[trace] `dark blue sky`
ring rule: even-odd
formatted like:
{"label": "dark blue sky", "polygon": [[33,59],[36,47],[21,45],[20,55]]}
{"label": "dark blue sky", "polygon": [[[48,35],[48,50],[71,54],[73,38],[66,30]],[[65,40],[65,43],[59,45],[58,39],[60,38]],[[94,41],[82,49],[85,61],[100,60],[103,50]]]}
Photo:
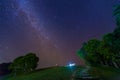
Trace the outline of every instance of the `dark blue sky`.
{"label": "dark blue sky", "polygon": [[64,65],[70,62],[77,62],[75,63],[80,64],[82,63],[78,56],[76,55],[76,51],[81,48],[82,43],[89,40],[89,39],[96,38],[101,39],[103,35],[107,33],[112,32],[115,28],[116,27],[114,19],[112,15],[113,7],[118,1],[119,0],[0,0],[0,63],[4,62],[8,62],[19,56],[23,55],[29,52],[35,52],[40,58],[40,66],[51,66],[56,64]]}

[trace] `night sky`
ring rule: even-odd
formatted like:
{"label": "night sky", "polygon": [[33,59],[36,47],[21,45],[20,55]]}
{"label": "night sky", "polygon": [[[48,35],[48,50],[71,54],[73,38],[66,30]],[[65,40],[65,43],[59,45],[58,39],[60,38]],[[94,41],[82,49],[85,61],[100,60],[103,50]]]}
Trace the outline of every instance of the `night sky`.
{"label": "night sky", "polygon": [[90,39],[94,38],[101,39],[101,37],[105,34],[114,30],[116,26],[115,21],[112,14],[113,9],[113,5],[115,5],[116,4],[118,0],[0,0],[0,63],[13,61],[12,60],[19,56],[24,55],[29,52],[33,52],[37,54],[38,55],[40,59],[39,63],[39,67],[43,67],[52,66],[56,64],[62,65],[66,65],[70,62],[74,62],[78,64],[82,64],[83,63],[77,55],[75,51],[79,50],[83,42],[87,41]]}

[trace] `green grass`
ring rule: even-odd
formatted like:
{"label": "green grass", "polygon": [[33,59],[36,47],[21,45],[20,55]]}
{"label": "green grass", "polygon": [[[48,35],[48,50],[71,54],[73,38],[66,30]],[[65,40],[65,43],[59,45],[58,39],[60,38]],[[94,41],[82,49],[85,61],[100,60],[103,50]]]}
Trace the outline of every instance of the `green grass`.
{"label": "green grass", "polygon": [[[9,75],[0,80],[71,80],[72,74],[75,73],[73,72],[78,70],[80,71],[84,69],[86,67],[53,67],[51,68],[46,68],[37,70],[30,73],[26,74],[19,75],[15,77]],[[104,67],[106,66],[102,67],[104,66],[100,67],[91,67],[90,69],[90,73],[96,76],[98,76],[104,80],[110,80],[115,77],[118,76],[119,76],[120,72],[120,69],[118,69],[110,67]],[[115,80],[117,79],[112,79]]]}
{"label": "green grass", "polygon": [[90,71],[91,74],[98,76],[101,78],[102,78],[106,80],[114,80],[112,78],[118,77],[120,74],[120,69],[115,68],[111,67],[104,66],[101,66],[97,67],[92,67]]}
{"label": "green grass", "polygon": [[8,78],[3,80],[70,80],[71,78],[72,73],[77,69],[82,69],[82,67],[70,67],[72,68],[68,67],[54,67],[52,68],[42,69],[32,72],[28,74],[25,74],[14,77],[12,76],[6,77]]}

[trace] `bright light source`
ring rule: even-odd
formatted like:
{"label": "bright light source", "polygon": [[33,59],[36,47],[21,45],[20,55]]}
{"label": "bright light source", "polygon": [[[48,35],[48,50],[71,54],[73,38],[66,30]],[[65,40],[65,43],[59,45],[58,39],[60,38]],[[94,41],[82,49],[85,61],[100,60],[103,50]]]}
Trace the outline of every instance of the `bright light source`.
{"label": "bright light source", "polygon": [[72,67],[76,65],[77,64],[73,63],[71,63],[67,66]]}

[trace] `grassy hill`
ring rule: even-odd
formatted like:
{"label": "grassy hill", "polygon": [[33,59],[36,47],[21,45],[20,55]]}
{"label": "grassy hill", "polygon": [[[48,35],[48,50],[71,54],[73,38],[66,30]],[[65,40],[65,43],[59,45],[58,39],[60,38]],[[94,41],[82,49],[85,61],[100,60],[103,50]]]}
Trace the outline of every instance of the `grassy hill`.
{"label": "grassy hill", "polygon": [[28,74],[18,75],[20,76],[12,77],[13,76],[5,77],[7,78],[2,80],[70,80],[72,75],[74,71],[80,69],[81,71],[82,67],[51,67],[53,68],[49,68],[37,70]]}
{"label": "grassy hill", "polygon": [[[77,71],[81,72],[82,71],[86,68],[84,67],[52,67],[50,68],[46,68],[37,70],[30,73],[26,74],[19,75],[15,77],[16,76],[10,76],[10,75],[5,77],[1,77],[0,80],[71,80],[72,78],[72,74]],[[103,79],[101,80],[120,80],[120,76],[119,78],[120,73],[120,69],[113,68],[109,67],[102,67],[98,66],[100,67],[91,67],[90,72],[92,74],[99,76],[99,78]],[[116,76],[118,76],[118,79],[116,79],[115,75]]]}
{"label": "grassy hill", "polygon": [[[105,80],[120,80],[120,69],[115,68],[106,66],[97,66],[95,67],[91,67],[90,72],[91,74],[99,76],[101,79]],[[117,78],[118,78],[119,79],[117,79]]]}

